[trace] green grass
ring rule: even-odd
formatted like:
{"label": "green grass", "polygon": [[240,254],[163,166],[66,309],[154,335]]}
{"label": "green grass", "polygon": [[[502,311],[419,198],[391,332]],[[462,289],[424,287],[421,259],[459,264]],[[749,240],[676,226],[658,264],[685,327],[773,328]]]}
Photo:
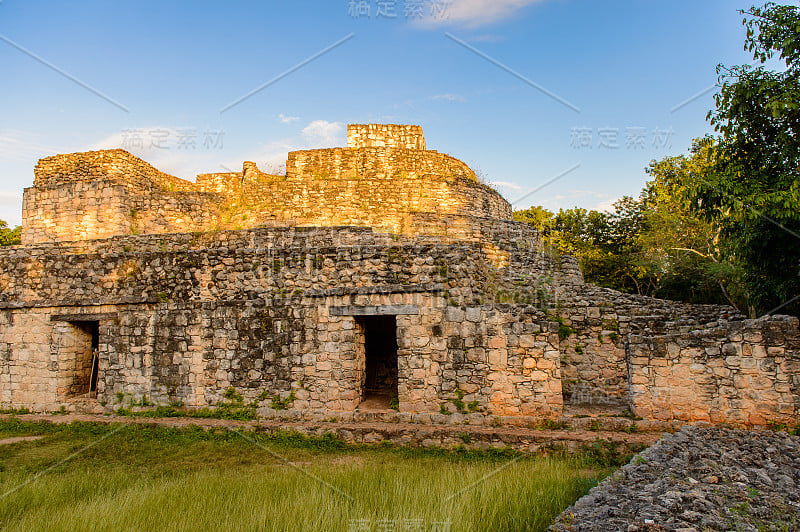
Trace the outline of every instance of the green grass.
{"label": "green grass", "polygon": [[0,437],[41,434],[42,440],[0,446],[0,495],[0,530],[166,530],[226,529],[237,530],[349,530],[359,521],[373,531],[389,523],[397,530],[410,529],[432,530],[437,523],[450,522],[450,530],[544,530],[558,514],[610,471],[579,457],[522,457],[510,451],[454,451],[399,448],[388,445],[350,446],[333,437],[309,438],[293,433],[237,433],[226,430],[178,429],[138,425],[58,424],[21,422],[13,419],[0,421]]}

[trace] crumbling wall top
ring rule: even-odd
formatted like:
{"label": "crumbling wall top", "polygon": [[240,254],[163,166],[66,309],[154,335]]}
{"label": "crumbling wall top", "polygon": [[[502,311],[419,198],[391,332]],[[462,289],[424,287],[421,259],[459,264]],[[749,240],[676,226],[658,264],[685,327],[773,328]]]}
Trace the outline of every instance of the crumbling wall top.
{"label": "crumbling wall top", "polygon": [[347,130],[347,147],[352,148],[379,147],[426,150],[424,135],[421,126],[415,125],[380,124],[349,124]]}
{"label": "crumbling wall top", "polygon": [[159,188],[175,191],[190,191],[195,189],[194,183],[172,176],[157,169],[145,161],[122,149],[114,149],[56,155],[40,159],[34,170],[35,179],[34,187],[43,187],[78,181],[113,180],[120,181],[143,188]]}

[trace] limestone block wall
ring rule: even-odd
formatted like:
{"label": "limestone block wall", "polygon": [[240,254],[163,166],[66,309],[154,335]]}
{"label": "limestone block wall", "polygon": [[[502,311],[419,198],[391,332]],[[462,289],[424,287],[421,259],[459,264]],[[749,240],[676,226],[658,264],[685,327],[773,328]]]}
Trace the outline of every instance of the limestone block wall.
{"label": "limestone block wall", "polygon": [[[496,191],[471,179],[429,174],[413,174],[413,166],[401,166],[405,169],[394,175],[380,165],[366,170],[360,175],[346,173],[346,166],[341,160],[327,160],[326,155],[338,153],[351,161],[354,150],[340,149],[290,153],[290,162],[301,153],[324,160],[327,170],[310,163],[286,177],[262,173],[252,166],[244,173],[201,174],[197,177],[199,190],[227,195],[221,207],[221,228],[243,228],[263,224],[290,224],[302,226],[366,226],[395,233],[440,235],[448,230],[454,239],[461,233],[475,233],[474,224],[484,224],[491,220],[508,220],[511,216],[511,207]],[[435,220],[433,224],[423,223],[421,218],[426,216]],[[457,224],[448,223],[441,218],[447,218]]]}
{"label": "limestone block wall", "polygon": [[511,206],[492,188],[477,182],[474,172],[464,163],[447,155],[427,150],[420,126],[376,125],[353,125],[348,129],[351,147],[290,152],[284,176],[265,174],[252,162],[245,162],[242,172],[200,174],[195,184],[166,174],[122,149],[51,156],[40,160],[35,169],[34,186],[25,192],[23,212],[23,244],[83,240],[141,233],[150,234],[218,229],[240,229],[276,224],[310,226],[358,225],[404,234],[432,234],[444,227],[440,222],[435,229],[413,221],[417,213],[461,217],[458,224],[467,229],[475,218],[511,220]]}
{"label": "limestone block wall", "polygon": [[417,125],[373,124],[349,124],[347,128],[347,146],[351,148],[374,147],[387,147],[422,150],[426,149],[425,141],[422,128]]}
{"label": "limestone block wall", "polygon": [[80,240],[92,238],[105,238],[121,234],[130,234],[131,219],[125,209],[127,190],[125,186],[114,182],[104,181],[74,181],[56,185],[25,189],[23,199],[23,211],[22,244],[32,244],[46,242]]}
{"label": "limestone block wall", "polygon": [[[195,184],[165,174],[122,150],[65,155],[42,159],[37,167],[35,186],[26,190],[23,211],[23,243],[82,240],[143,233],[152,234],[228,228],[238,229],[276,223],[310,226],[356,225],[409,234],[434,234],[433,228],[413,221],[417,213],[506,220],[511,218],[511,206],[494,190],[475,181],[473,173],[464,163],[445,155],[430,151],[377,148],[314,150],[290,153],[287,177],[261,173],[252,163],[241,173],[200,174]],[[464,217],[459,224],[466,229],[472,222]]]}
{"label": "limestone block wall", "polygon": [[[447,407],[454,412],[458,405],[454,400],[463,394],[462,401],[467,404],[466,411],[471,411],[469,404],[475,401],[480,411],[493,416],[513,416],[525,418],[552,418],[562,414],[562,396],[557,327],[545,314],[532,307],[513,307],[506,305],[485,305],[483,306],[447,307],[443,317],[447,348],[442,366],[440,402],[444,401]],[[419,361],[424,361],[426,357],[422,351],[416,356]],[[432,411],[430,403],[426,403],[428,411]]]}
{"label": "limestone block wall", "polygon": [[114,181],[94,181],[90,182],[72,182],[56,186],[26,189],[23,198],[23,221],[22,244],[84,240],[145,233],[150,234],[207,230],[215,226],[219,218],[218,202],[213,195],[195,192],[143,192]]}
{"label": "limestone block wall", "polygon": [[[180,401],[190,407],[213,406],[222,400],[227,389],[233,388],[248,401],[271,403],[272,397],[289,401],[288,407],[298,412],[326,414],[353,411],[363,399],[364,338],[358,336],[356,317],[333,314],[330,309],[348,303],[357,308],[385,305],[415,308],[415,313],[397,316],[399,395],[401,411],[435,413],[445,411],[482,416],[509,416],[532,421],[561,414],[560,376],[558,370],[557,332],[538,312],[498,307],[445,307],[442,296],[424,292],[361,293],[347,295],[285,299],[129,305],[69,308],[77,316],[96,317],[100,320],[98,400],[114,408],[144,399],[160,405]],[[0,384],[0,403],[40,410],[55,410],[86,390],[85,368],[76,366],[77,355],[91,343],[80,337],[76,324],[52,319],[66,308],[45,308],[4,311],[0,350],[4,354]]]}
{"label": "limestone block wall", "polygon": [[35,186],[25,190],[23,201],[23,244],[60,241],[83,240],[141,233],[158,233],[209,229],[219,218],[219,197],[215,194],[197,191],[194,184],[159,171],[147,163],[123,150],[107,150],[103,151],[54,156],[40,160],[35,170]]}
{"label": "limestone block wall", "polygon": [[575,284],[571,286],[559,286],[550,293],[549,305],[553,316],[558,316],[562,321],[562,374],[564,378],[565,403],[577,405],[603,405],[622,408],[629,404],[630,368],[630,350],[632,335],[652,336],[665,334],[669,331],[682,334],[694,330],[716,326],[728,320],[744,318],[733,307],[718,305],[696,305],[623,293],[587,284]]}
{"label": "limestone block wall", "polygon": [[286,169],[288,178],[313,177],[317,179],[357,179],[369,177],[383,178],[388,177],[411,177],[436,176],[454,180],[459,178],[476,181],[475,173],[463,162],[448,155],[431,150],[423,150],[375,147],[354,148],[330,148],[290,152],[287,160]]}
{"label": "limestone block wall", "polygon": [[445,215],[418,212],[409,217],[402,230],[403,234],[427,235],[446,240],[472,241],[481,242],[483,250],[496,270],[493,274],[494,291],[486,296],[488,301],[500,303],[544,305],[548,299],[553,300],[556,296],[554,287],[585,283],[576,257],[555,254],[543,244],[537,231],[531,224],[488,217]]}
{"label": "limestone block wall", "polygon": [[[366,231],[348,246],[280,247],[269,239],[278,239],[286,232],[264,229],[250,232],[231,232],[214,236],[170,235],[121,239],[98,244],[97,248],[80,242],[71,246],[59,244],[15,248],[0,251],[0,307],[13,308],[37,306],[134,303],[168,301],[203,301],[249,299],[268,296],[280,297],[348,288],[384,286],[392,289],[413,286],[438,286],[452,297],[467,304],[479,300],[485,288],[486,259],[477,243],[422,243],[411,240],[393,243],[389,235],[373,235]],[[175,244],[167,244],[173,238],[182,243],[195,238],[198,249],[170,250]]]}
{"label": "limestone block wall", "polygon": [[628,405],[628,371],[624,336],[620,331],[625,327],[628,316],[620,315],[612,305],[563,308],[558,314],[566,328],[562,333],[563,338],[560,343],[564,398],[565,403],[573,405],[623,407]]}
{"label": "limestone block wall", "polygon": [[[298,356],[311,348],[292,332],[304,332],[303,308],[290,307],[277,301],[254,300],[250,301],[224,301],[217,303],[161,303],[144,306],[129,306],[120,310],[119,319],[108,338],[108,367],[101,374],[103,386],[99,393],[113,404],[118,393],[137,400],[142,397],[158,404],[180,401],[191,407],[211,406],[220,402],[229,388],[237,389],[249,402],[258,401],[262,393],[279,394],[301,380],[294,368],[301,368]],[[302,315],[298,318],[294,316],[295,309]]]}
{"label": "limestone block wall", "polygon": [[[364,339],[358,337],[355,317],[332,314],[330,308],[366,298],[373,303],[390,301],[400,305],[416,303],[419,308],[430,308],[430,297],[420,293],[296,297],[283,299],[226,301],[191,304],[163,303],[147,310],[141,308],[120,313],[120,327],[114,332],[109,371],[103,375],[108,397],[123,393],[135,398],[146,396],[158,404],[181,400],[188,406],[200,407],[217,404],[229,388],[233,388],[249,402],[263,401],[268,406],[273,398],[284,400],[294,397],[287,406],[292,410],[326,415],[354,410],[363,399]],[[401,380],[406,366],[402,355],[399,359]],[[413,319],[406,326],[416,326],[419,320]]]}
{"label": "limestone block wall", "polygon": [[[52,319],[66,312],[101,314],[114,310],[113,306],[98,307],[71,307],[67,309],[56,307],[45,307],[3,310],[0,314],[0,405],[48,410],[56,410],[62,405],[68,405],[70,400],[88,391],[91,357],[91,336],[84,328],[60,319]],[[109,337],[111,321],[107,316],[100,323],[100,337]],[[106,347],[100,343],[100,373],[106,371],[107,354]],[[102,390],[102,383],[98,383],[98,388]]]}
{"label": "limestone block wall", "polygon": [[122,149],[114,149],[56,155],[40,159],[34,169],[34,187],[43,187],[79,181],[111,180],[123,182],[142,189],[158,188],[177,191],[194,191],[193,184],[160,171],[141,159]]}
{"label": "limestone block wall", "polygon": [[414,305],[417,313],[397,316],[400,402],[405,411],[436,413],[443,408],[481,416],[554,416],[561,412],[557,335],[546,315],[533,309],[479,304],[490,260],[478,242],[443,243],[434,237],[399,238],[365,229],[331,229],[274,228],[201,234],[131,236],[100,241],[46,244],[0,250],[0,307],[7,309],[0,330],[7,344],[0,343],[1,402],[56,409],[85,387],[85,341],[69,321],[51,322],[52,316],[67,313],[107,313],[100,323],[98,400],[119,407],[117,395],[163,403],[178,401],[198,407],[216,404],[231,386],[251,402],[263,396],[285,399],[294,392],[296,411],[351,411],[360,403],[364,352],[355,317],[331,314],[334,306]]}
{"label": "limestone block wall", "polygon": [[647,418],[762,425],[769,421],[791,423],[800,422],[800,335],[797,318],[782,316],[733,322],[688,333],[648,337],[638,336],[631,338],[631,402],[637,414]]}
{"label": "limestone block wall", "polygon": [[53,351],[54,341],[53,329],[49,319],[50,314],[46,309],[22,313],[9,310],[0,312],[0,358],[2,362],[0,369],[0,402],[18,407],[28,407],[45,402],[56,402],[57,397],[56,389],[58,385],[51,368],[58,363],[57,352]]}

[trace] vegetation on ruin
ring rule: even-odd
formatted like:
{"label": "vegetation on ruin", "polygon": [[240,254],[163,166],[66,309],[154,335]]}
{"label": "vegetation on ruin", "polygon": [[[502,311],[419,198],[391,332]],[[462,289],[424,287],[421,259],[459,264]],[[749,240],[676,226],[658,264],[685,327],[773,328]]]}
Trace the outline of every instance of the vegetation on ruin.
{"label": "vegetation on ruin", "polygon": [[[220,419],[244,421],[257,419],[257,413],[258,403],[270,398],[269,394],[262,394],[258,401],[246,403],[243,397],[233,388],[229,388],[225,393],[223,399],[212,407],[192,408],[186,408],[182,402],[174,402],[168,405],[155,405],[149,402],[147,398],[143,397],[138,401],[130,400],[128,407],[119,407],[116,411],[116,415],[131,417],[160,418],[177,418]],[[294,391],[286,399],[282,400],[277,395],[271,398],[271,407],[277,410],[283,410],[289,407],[295,399]],[[120,403],[124,400],[124,395],[118,394],[117,398]]]}
{"label": "vegetation on ruin", "polygon": [[0,500],[0,528],[6,530],[67,529],[178,529],[349,530],[358,519],[379,522],[428,523],[450,523],[450,530],[545,530],[555,516],[610,472],[609,466],[621,463],[617,447],[603,443],[591,444],[581,456],[527,456],[501,449],[486,451],[399,448],[388,445],[347,445],[332,436],[312,438],[289,432],[275,433],[241,432],[219,428],[206,431],[196,427],[181,429],[138,425],[64,424],[36,423],[7,419],[0,422],[0,437],[43,435],[43,439],[0,446],[0,485],[5,494]]}
{"label": "vegetation on ruin", "polygon": [[[674,156],[651,162],[646,171],[649,178],[638,198],[624,197],[615,203],[612,213],[573,208],[553,213],[539,206],[515,212],[515,219],[535,224],[551,248],[580,256],[586,281],[622,291],[691,302],[733,304],[744,313],[755,316],[778,309],[783,313],[800,314],[800,172],[800,8],[769,3],[742,12],[747,33],[745,47],[761,66],[717,67],[719,79],[716,107],[707,116],[717,135],[696,139],[686,155]],[[763,65],[772,58],[780,59],[786,67],[778,71],[770,70]]]}

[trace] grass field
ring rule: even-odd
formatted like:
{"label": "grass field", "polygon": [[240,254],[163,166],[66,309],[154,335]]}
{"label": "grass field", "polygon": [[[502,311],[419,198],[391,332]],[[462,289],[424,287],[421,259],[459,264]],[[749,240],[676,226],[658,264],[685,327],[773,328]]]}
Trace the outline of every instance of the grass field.
{"label": "grass field", "polygon": [[348,446],[333,438],[306,438],[292,433],[273,435],[223,430],[179,429],[126,425],[25,423],[14,419],[0,421],[0,438],[42,434],[43,439],[0,446],[0,530],[275,530],[286,531],[321,530],[543,530],[553,518],[611,470],[579,457],[521,457],[508,452],[455,452],[394,448],[387,446]]}

